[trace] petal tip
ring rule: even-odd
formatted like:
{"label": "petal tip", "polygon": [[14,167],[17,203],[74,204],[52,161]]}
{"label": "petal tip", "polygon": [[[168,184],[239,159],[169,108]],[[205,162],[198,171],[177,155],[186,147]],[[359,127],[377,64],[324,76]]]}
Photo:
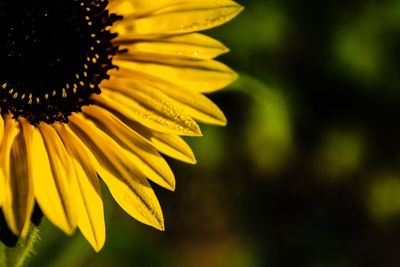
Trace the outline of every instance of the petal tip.
{"label": "petal tip", "polygon": [[176,183],[172,184],[169,190],[173,192],[176,190],[176,184],[174,184]]}
{"label": "petal tip", "polygon": [[91,244],[93,249],[96,253],[99,253],[104,246],[104,242],[100,244]]}
{"label": "petal tip", "polygon": [[165,226],[163,222],[158,229],[158,230],[163,231],[165,231]]}
{"label": "petal tip", "polygon": [[187,162],[189,164],[196,165],[197,164],[197,160],[194,156],[194,155],[190,158],[189,159]]}

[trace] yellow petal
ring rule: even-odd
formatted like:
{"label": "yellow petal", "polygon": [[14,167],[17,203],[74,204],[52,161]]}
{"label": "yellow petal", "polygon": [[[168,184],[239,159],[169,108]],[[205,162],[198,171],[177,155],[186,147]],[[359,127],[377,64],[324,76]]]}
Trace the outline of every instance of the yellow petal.
{"label": "yellow petal", "polygon": [[99,174],[106,184],[115,200],[130,216],[143,223],[151,226],[159,230],[165,230],[163,216],[160,205],[154,192],[147,180],[142,177],[136,177],[136,179],[123,179],[119,178],[115,175],[116,173],[109,172],[105,169],[101,169]]}
{"label": "yellow petal", "polygon": [[124,94],[139,101],[138,95],[143,95],[157,99],[165,103],[171,103],[168,105],[173,105],[180,109],[184,113],[197,120],[205,123],[219,125],[226,125],[226,118],[223,113],[215,104],[202,94],[189,90],[182,89],[162,80],[155,81],[150,79],[142,79],[134,77],[119,77],[117,78],[111,78],[110,80],[103,82],[102,86],[111,90],[123,93]]}
{"label": "yellow petal", "polygon": [[[192,114],[187,112],[188,110],[186,106],[170,98],[166,95],[150,86],[143,83],[136,82],[132,79],[129,80],[120,78],[116,78],[109,82],[104,83],[102,93],[110,98],[114,98],[114,95],[122,95],[129,98],[132,101],[136,102],[145,109],[151,111],[165,121],[169,121],[169,128],[174,123],[178,128],[179,131],[174,133],[180,134],[183,129],[197,125],[192,118]],[[198,129],[194,129],[192,130],[198,131]],[[195,112],[193,112],[196,116]]]}
{"label": "yellow petal", "polygon": [[156,79],[160,79],[181,88],[203,93],[213,92],[221,89],[227,86],[237,79],[237,74],[225,65],[219,62],[211,60],[203,61],[198,61],[179,59],[159,59],[151,61],[145,58],[142,60],[129,61],[123,60],[114,60],[113,62],[121,68],[117,71],[112,73],[118,76],[128,76],[150,79],[153,77]]}
{"label": "yellow petal", "polygon": [[[18,228],[15,216],[19,211],[16,210],[14,206],[15,202],[19,200],[19,197],[13,195],[14,191],[14,186],[17,181],[16,180],[11,178],[11,173],[12,169],[19,167],[10,166],[10,164],[15,162],[13,161],[11,162],[11,153],[15,139],[18,135],[20,131],[18,123],[13,119],[11,115],[6,115],[4,125],[3,139],[2,144],[0,150],[0,164],[2,172],[2,183],[1,187],[3,187],[3,212],[6,218],[6,220],[9,226],[14,233],[18,233]],[[22,180],[23,185],[24,184],[24,180]]]}
{"label": "yellow petal", "polygon": [[166,155],[181,161],[192,164],[196,163],[195,157],[191,149],[184,140],[180,137],[175,135],[169,134],[159,133],[153,132],[151,135],[150,140],[158,150]]}
{"label": "yellow petal", "polygon": [[9,165],[5,167],[5,184],[6,192],[3,210],[10,229],[15,235],[25,237],[30,225],[30,218],[33,210],[34,202],[31,159],[32,155],[32,141],[33,127],[25,120],[21,119],[20,125],[20,129],[18,132],[18,126],[15,120],[11,118],[6,125],[6,129],[11,127],[17,129],[15,138],[10,148],[9,155],[4,163]]}
{"label": "yellow petal", "polygon": [[3,116],[0,115],[0,144],[2,143],[4,132],[4,121]]}
{"label": "yellow petal", "polygon": [[71,115],[70,120],[72,129],[94,155],[100,164],[97,165],[97,171],[106,184],[117,203],[129,214],[136,219],[141,222],[162,230],[164,229],[164,224],[162,212],[158,201],[150,185],[141,172],[131,163],[125,150],[121,148],[118,144],[97,129],[93,123],[77,115]]}
{"label": "yellow petal", "polygon": [[84,108],[84,114],[88,116],[95,125],[120,145],[131,152],[130,158],[135,165],[145,174],[147,178],[167,189],[171,190],[175,190],[175,179],[172,171],[167,163],[152,145],[145,141],[146,140],[122,122],[119,119],[109,112],[95,105]]}
{"label": "yellow petal", "polygon": [[95,167],[97,163],[90,151],[86,151],[83,153],[81,152],[88,149],[80,144],[82,143],[76,141],[76,138],[67,125],[57,125],[56,129],[68,152],[71,156],[72,162],[77,179],[80,195],[79,193],[76,200],[78,211],[78,226],[83,235],[87,239],[97,253],[104,246],[106,231],[105,226],[103,204],[99,182]]}
{"label": "yellow petal", "polygon": [[[3,167],[0,167],[0,206],[2,206],[4,201],[5,191],[5,180]],[[3,116],[0,115],[0,145],[3,146],[4,128],[4,121]],[[0,157],[1,159],[1,154]]]}
{"label": "yellow petal", "polygon": [[180,137],[174,134],[169,134],[158,132],[151,130],[136,122],[128,120],[126,118],[119,116],[118,118],[125,124],[130,128],[134,130],[149,142],[159,151],[164,154],[168,156],[182,161],[188,163],[193,164],[197,163],[195,157],[191,149],[187,143]]}
{"label": "yellow petal", "polygon": [[185,58],[199,60],[212,59],[224,53],[228,52],[228,50],[223,44],[216,40],[205,35],[193,33],[195,34],[189,34],[169,37],[157,38],[156,40],[140,41],[121,45],[120,48],[129,50],[119,56],[132,59],[140,58],[140,55],[145,55],[150,58],[169,57]]}
{"label": "yellow petal", "polygon": [[111,0],[109,4],[108,9],[113,13],[119,14],[125,17],[130,16],[140,16],[140,14],[145,14],[154,9],[164,5],[168,0],[151,0],[153,1],[145,0]]}
{"label": "yellow petal", "polygon": [[209,29],[220,25],[227,22],[236,16],[242,10],[241,6],[234,2],[229,0],[188,0],[184,1],[169,1],[166,5],[140,16],[125,17],[125,19],[116,23],[113,27],[114,31],[118,32],[117,40],[123,40],[139,38],[140,36],[160,34],[182,34]]}
{"label": "yellow petal", "polygon": [[193,136],[197,136],[201,135],[200,128],[194,120],[187,116],[179,115],[179,113],[175,111],[174,112],[171,106],[169,117],[166,113],[162,114],[152,111],[148,106],[146,107],[141,105],[137,102],[119,93],[115,92],[110,93],[104,90],[101,95],[91,95],[96,104],[105,108],[115,113],[119,113],[130,119],[138,122],[156,131],[181,135]]}
{"label": "yellow petal", "polygon": [[160,122],[166,125],[170,130],[172,128],[177,129],[175,133],[180,134],[185,133],[188,135],[200,135],[200,130],[196,122],[177,105],[177,103],[166,96],[161,94],[154,90],[132,90],[131,86],[131,85],[120,83],[115,86],[118,87],[127,87],[131,90],[124,90],[125,94],[120,91],[103,89],[102,94],[113,99],[118,99],[120,103],[125,103],[130,107],[135,107],[134,109],[138,112],[152,118],[153,121]]}
{"label": "yellow petal", "polygon": [[85,159],[81,158],[79,160],[73,159],[73,163],[78,179],[78,183],[80,191],[80,195],[77,199],[79,214],[78,225],[79,229],[92,246],[96,252],[100,251],[105,242],[106,233],[104,217],[103,203],[101,197],[99,183],[96,171],[92,168],[84,170],[83,166]]}
{"label": "yellow petal", "polygon": [[[9,157],[12,145],[16,136],[18,135],[19,131],[19,127],[15,120],[13,119],[11,115],[6,115],[1,126],[1,133],[2,141],[0,149],[0,166],[3,168],[7,168],[10,166],[7,164],[3,164],[5,160],[6,161],[9,160]],[[8,169],[4,171],[8,172]]]}
{"label": "yellow petal", "polygon": [[77,194],[76,178],[72,170],[69,157],[59,137],[53,128],[43,123],[41,123],[33,134],[33,148],[34,154],[32,161],[34,192],[36,200],[47,218],[68,234],[72,233],[77,223],[77,208],[75,202]]}

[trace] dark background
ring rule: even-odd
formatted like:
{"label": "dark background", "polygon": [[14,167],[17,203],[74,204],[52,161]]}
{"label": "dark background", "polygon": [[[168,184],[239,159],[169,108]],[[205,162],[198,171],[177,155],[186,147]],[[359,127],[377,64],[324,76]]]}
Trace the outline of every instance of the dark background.
{"label": "dark background", "polygon": [[96,255],[79,233],[69,238],[45,221],[41,227],[41,240],[30,266],[119,266],[258,267],[267,266],[348,267],[383,267],[400,266],[400,129],[399,125],[400,105],[400,0],[309,1],[254,0],[241,3],[247,8],[235,21],[208,33],[223,41],[233,51],[219,58],[239,72],[241,77],[232,87],[210,96],[227,114],[229,125],[224,128],[202,126],[204,137],[189,140],[199,162],[195,167],[170,160],[177,179],[177,189],[173,194],[154,185],[164,211],[166,231],[160,232],[143,225],[130,218],[113,202],[105,189],[106,205],[107,239],[105,248]]}

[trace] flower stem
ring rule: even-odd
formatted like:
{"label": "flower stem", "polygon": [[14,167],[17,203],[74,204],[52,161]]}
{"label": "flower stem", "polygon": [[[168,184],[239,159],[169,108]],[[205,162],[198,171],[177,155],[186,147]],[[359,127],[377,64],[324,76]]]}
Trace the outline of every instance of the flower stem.
{"label": "flower stem", "polygon": [[22,267],[26,264],[27,260],[34,250],[34,246],[40,238],[39,237],[39,231],[38,227],[37,227],[32,224],[29,230],[27,235],[24,239],[20,239],[14,247],[8,247],[1,243],[0,244],[0,267]]}

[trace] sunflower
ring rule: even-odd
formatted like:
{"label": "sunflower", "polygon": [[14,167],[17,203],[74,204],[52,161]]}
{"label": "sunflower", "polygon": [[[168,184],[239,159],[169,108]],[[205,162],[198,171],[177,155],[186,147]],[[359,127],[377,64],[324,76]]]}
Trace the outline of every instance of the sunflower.
{"label": "sunflower", "polygon": [[224,115],[204,94],[221,89],[236,79],[236,74],[226,66],[212,59],[228,50],[220,42],[195,32],[215,27],[230,20],[242,10],[241,6],[230,0],[43,0],[23,2],[7,0],[0,2],[0,73],[0,166],[0,205],[7,224],[13,234],[22,238],[27,235],[35,203],[51,222],[69,235],[78,228],[97,252],[105,242],[105,225],[99,179],[103,181],[120,207],[139,221],[163,231],[164,223],[161,208],[148,180],[170,190],[175,188],[174,175],[161,154],[189,163],[196,163],[192,151],[180,136],[201,136],[198,122],[220,125],[227,124]]}

